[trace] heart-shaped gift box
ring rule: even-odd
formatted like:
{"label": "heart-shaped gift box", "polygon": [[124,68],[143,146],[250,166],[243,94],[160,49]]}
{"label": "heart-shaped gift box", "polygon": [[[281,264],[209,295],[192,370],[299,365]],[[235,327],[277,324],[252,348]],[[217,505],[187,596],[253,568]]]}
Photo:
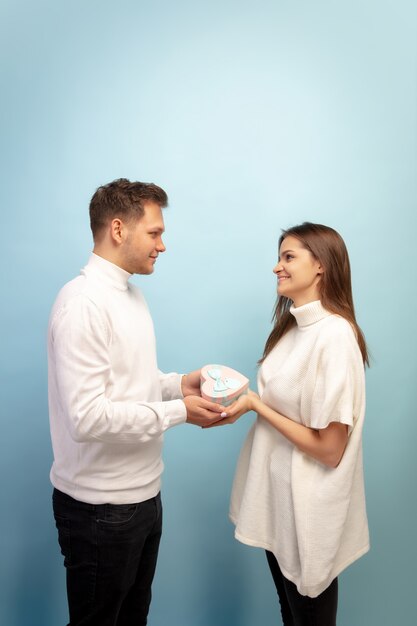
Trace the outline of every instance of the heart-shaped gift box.
{"label": "heart-shaped gift box", "polygon": [[230,405],[248,390],[249,386],[249,379],[237,371],[226,366],[214,364],[210,364],[201,368],[200,381],[201,396],[206,400],[216,402],[225,406]]}

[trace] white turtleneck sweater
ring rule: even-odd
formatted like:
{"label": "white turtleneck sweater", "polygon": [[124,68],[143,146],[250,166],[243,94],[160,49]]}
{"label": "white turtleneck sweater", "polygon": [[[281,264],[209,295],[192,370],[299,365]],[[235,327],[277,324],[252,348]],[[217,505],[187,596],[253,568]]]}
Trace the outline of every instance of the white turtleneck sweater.
{"label": "white turtleneck sweater", "polygon": [[370,549],[364,492],[361,441],[365,404],[364,368],[360,351],[351,325],[344,319],[327,311],[317,301],[290,310],[298,323],[278,343],[263,362],[258,375],[258,389],[263,402],[288,418],[314,429],[324,429],[332,422],[340,422],[349,426],[348,443],[340,464],[335,468],[327,467],[300,451],[270,424],[259,416],[249,433],[240,455],[232,492],[230,516],[236,526],[235,535],[240,542],[273,551],[285,577],[295,583],[300,594],[315,597],[325,590],[338,573]]}
{"label": "white turtleneck sweater", "polygon": [[181,376],[177,374],[162,374],[157,367],[155,340],[153,325],[146,303],[139,289],[129,283],[130,273],[94,254],[79,276],[65,285],[59,293],[52,310],[48,330],[48,378],[50,422],[54,459],[51,471],[51,481],[56,488],[78,500],[93,504],[111,503],[116,504],[140,502],[155,496],[160,491],[160,478],[163,468],[161,453],[164,430],[186,421],[186,411],[181,392]]}

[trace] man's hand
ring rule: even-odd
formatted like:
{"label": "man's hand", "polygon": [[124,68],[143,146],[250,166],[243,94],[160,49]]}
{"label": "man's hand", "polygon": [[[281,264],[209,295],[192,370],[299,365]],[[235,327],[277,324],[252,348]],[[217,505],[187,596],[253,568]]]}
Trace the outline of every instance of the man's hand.
{"label": "man's hand", "polygon": [[187,422],[198,426],[205,427],[209,426],[227,417],[227,409],[221,405],[213,402],[210,402],[198,396],[192,395],[187,395],[183,400],[187,410]]}
{"label": "man's hand", "polygon": [[181,387],[183,396],[185,397],[190,395],[197,396],[201,396],[200,389],[200,374],[201,370],[195,370],[183,376],[181,383]]}

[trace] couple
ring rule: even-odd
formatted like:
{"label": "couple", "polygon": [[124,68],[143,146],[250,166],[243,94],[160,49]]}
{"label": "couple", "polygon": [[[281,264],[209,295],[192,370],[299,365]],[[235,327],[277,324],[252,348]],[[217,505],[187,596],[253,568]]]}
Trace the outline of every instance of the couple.
{"label": "couple", "polygon": [[260,363],[257,394],[251,391],[226,408],[200,397],[200,370],[182,376],[158,371],[152,319],[140,290],[128,283],[132,274],[152,274],[158,254],[164,252],[162,208],[167,205],[167,194],[157,185],[119,179],[97,189],[90,203],[90,220],[94,243],[93,253],[80,275],[62,288],[52,309],[48,333],[48,374],[50,421],[54,458],[51,474],[54,515],[66,570],[70,626],[139,626],[146,625],[162,527],[160,488],[162,438],[166,429],[187,422],[204,428],[232,423],[249,410],[258,414],[240,455],[233,488],[230,514],[238,541],[265,549],[279,598],[284,626],[303,626],[309,624],[336,625],[337,575],[369,549],[362,471],[361,435],[364,416],[364,366],[368,361],[365,340],[354,316],[348,255],[343,240],[331,227],[308,223],[286,230],[280,238],[278,262],[274,270],[279,283],[274,327],[267,340]]}

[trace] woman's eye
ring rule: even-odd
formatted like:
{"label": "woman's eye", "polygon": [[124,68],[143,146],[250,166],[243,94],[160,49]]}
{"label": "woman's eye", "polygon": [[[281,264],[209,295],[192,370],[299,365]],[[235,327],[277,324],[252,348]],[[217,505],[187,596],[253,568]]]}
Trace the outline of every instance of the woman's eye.
{"label": "woman's eye", "polygon": [[287,261],[292,259],[294,258],[293,255],[288,254],[287,253],[286,258]]}

